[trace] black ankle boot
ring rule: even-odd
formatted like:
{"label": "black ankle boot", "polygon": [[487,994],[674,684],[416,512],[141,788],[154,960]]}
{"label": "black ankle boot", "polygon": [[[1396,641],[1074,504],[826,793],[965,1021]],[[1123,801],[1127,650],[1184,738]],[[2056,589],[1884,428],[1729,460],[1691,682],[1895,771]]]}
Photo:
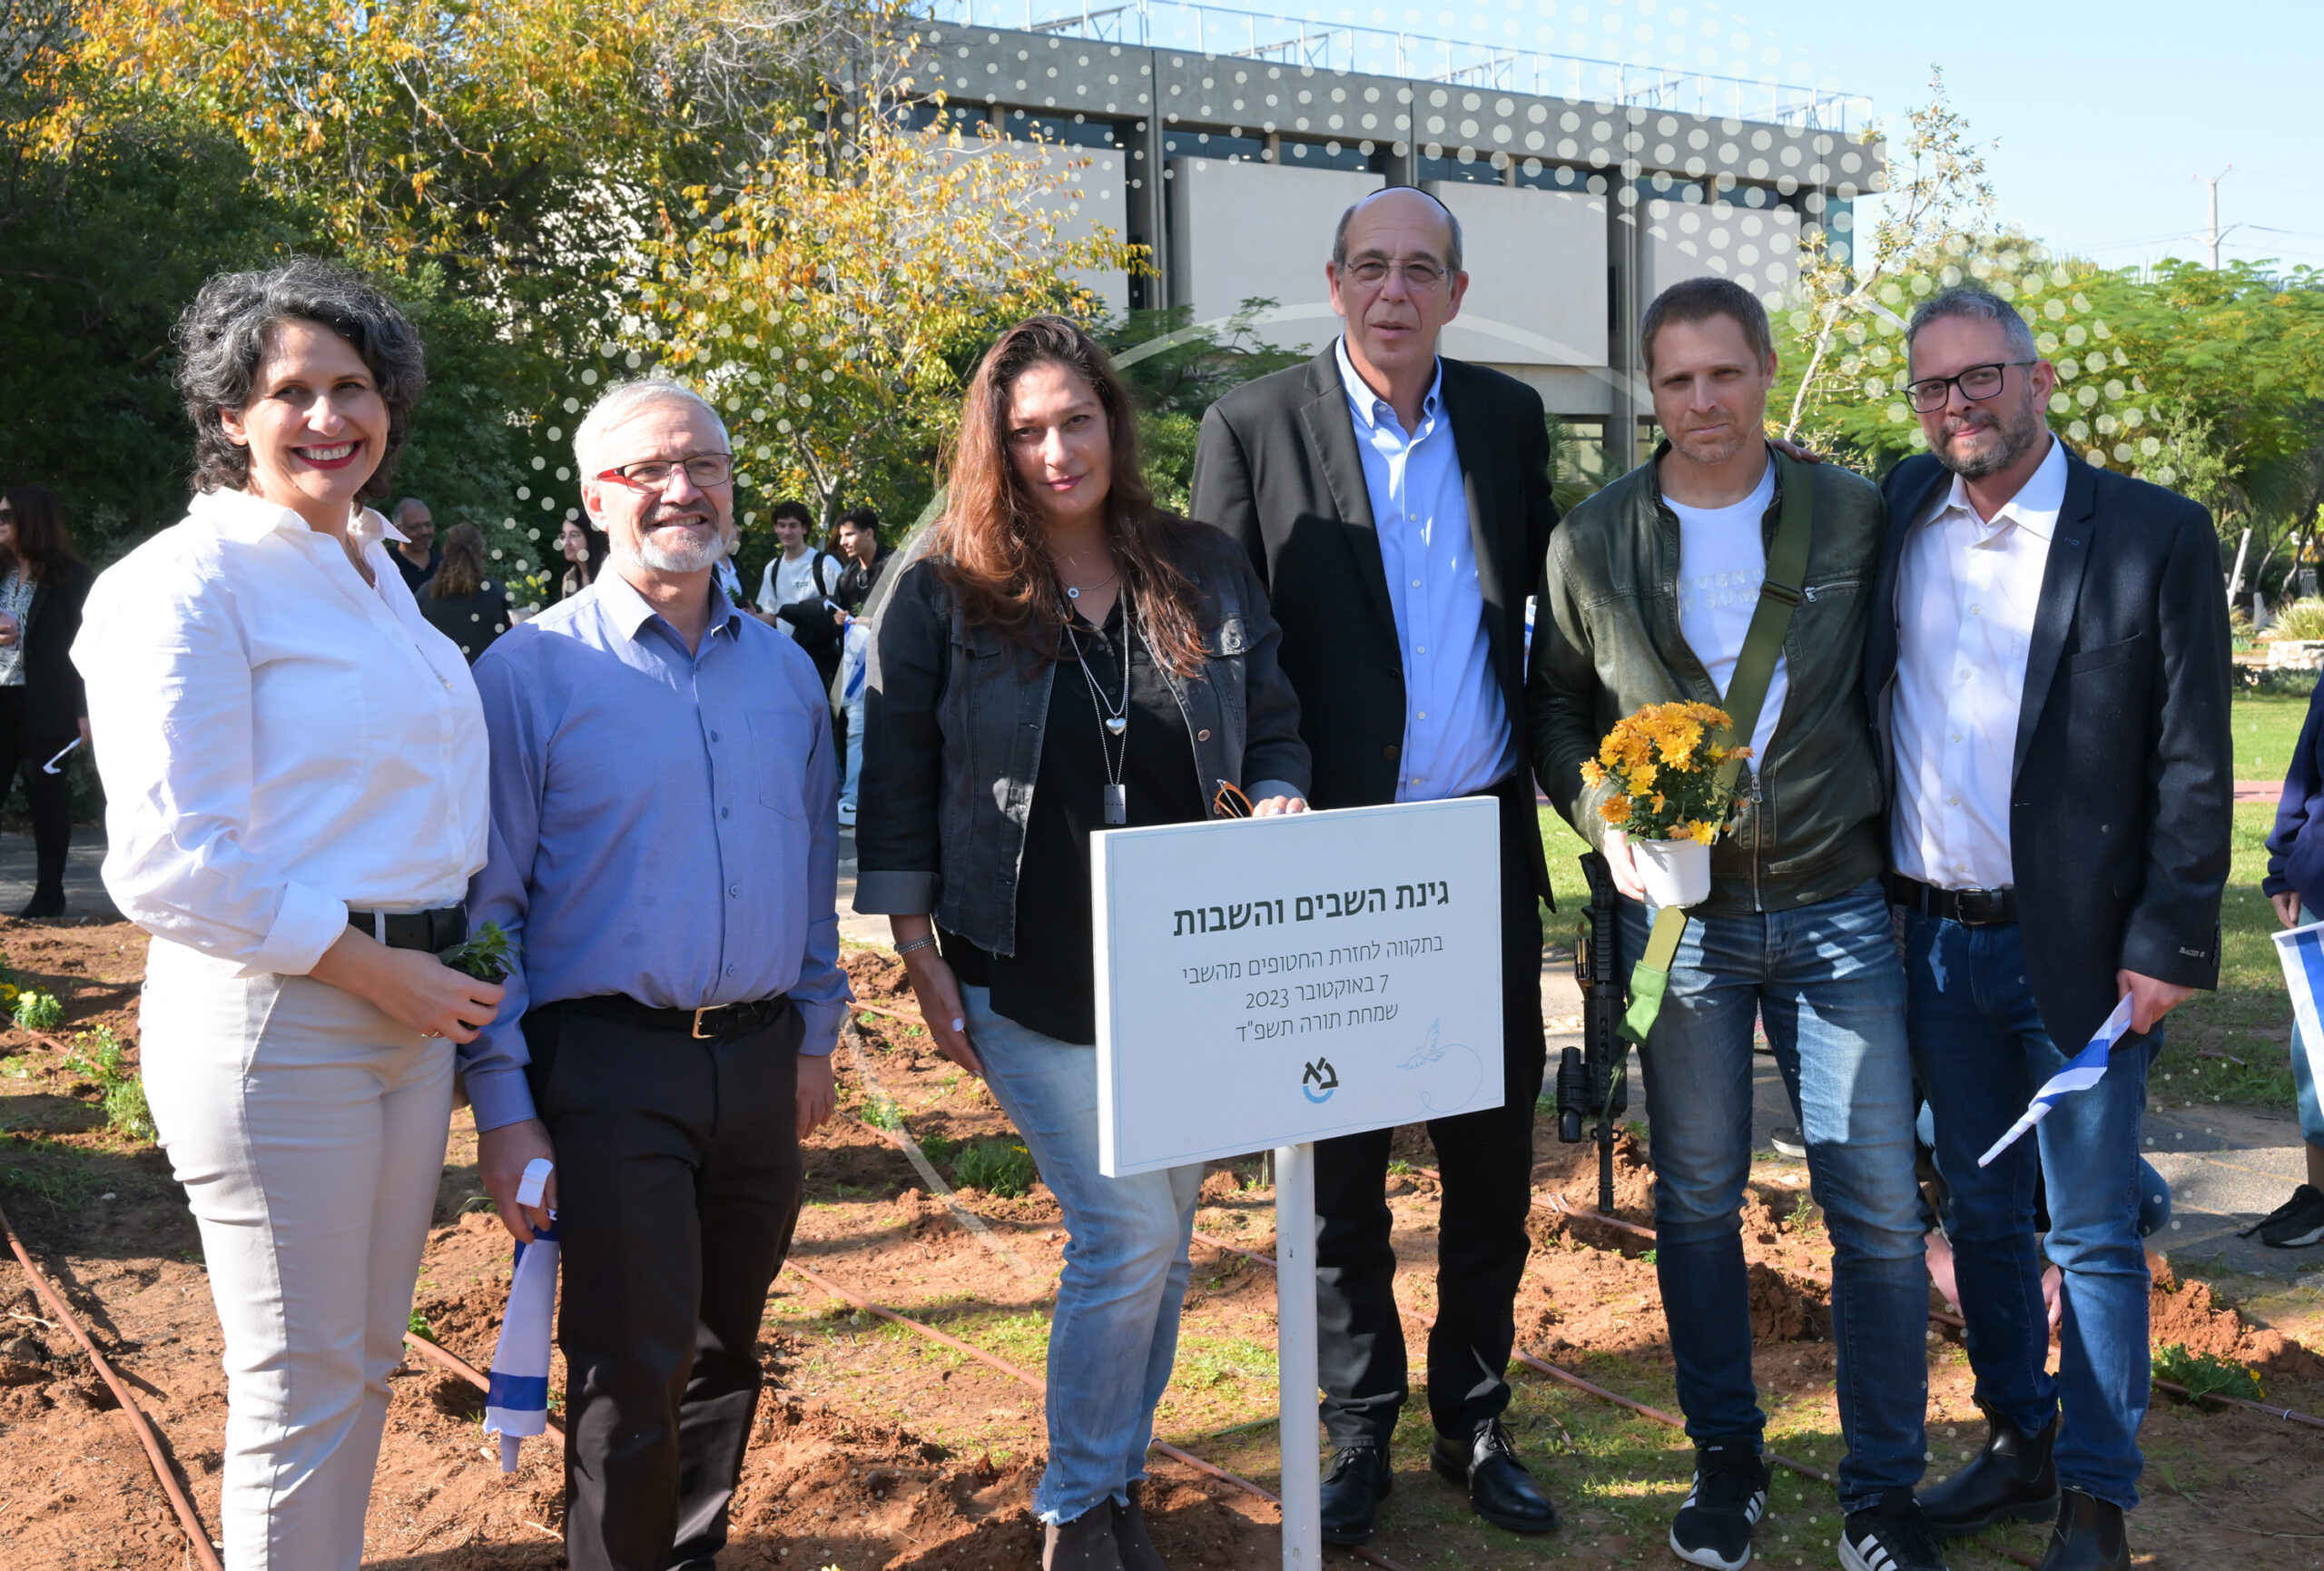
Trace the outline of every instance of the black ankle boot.
{"label": "black ankle boot", "polygon": [[65,910],[65,899],[61,888],[37,887],[28,904],[20,912],[20,919],[48,918],[62,916]]}
{"label": "black ankle boot", "polygon": [[2028,1437],[2008,1420],[1988,1410],[1989,1437],[1982,1452],[1951,1477],[1918,1491],[1922,1512],[1930,1528],[1941,1536],[1968,1536],[2005,1519],[2036,1522],[2053,1517],[2059,1506],[2053,1450],[2059,1419],[2054,1416],[2041,1432]]}
{"label": "black ankle boot", "polygon": [[2071,1487],[2062,1491],[2053,1537],[2040,1566],[2040,1571],[2129,1571],[2132,1564],[2122,1508]]}

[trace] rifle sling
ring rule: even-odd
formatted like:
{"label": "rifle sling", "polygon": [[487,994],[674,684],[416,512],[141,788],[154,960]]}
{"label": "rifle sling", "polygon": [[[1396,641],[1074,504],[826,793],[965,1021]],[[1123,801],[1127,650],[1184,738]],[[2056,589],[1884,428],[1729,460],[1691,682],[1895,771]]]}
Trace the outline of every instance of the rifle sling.
{"label": "rifle sling", "polygon": [[[1775,536],[1767,554],[1767,571],[1758,605],[1731,676],[1724,704],[1730,724],[1716,739],[1718,746],[1732,747],[1749,744],[1794,614],[1802,598],[1812,528],[1813,477],[1807,465],[1778,453],[1773,455],[1783,493]],[[1621,1035],[1642,1046],[1662,1003],[1669,971],[1688,920],[1683,908],[1665,907],[1656,910],[1646,952],[1633,970]],[[1744,761],[1735,756],[1721,765],[1716,780],[1722,795],[1733,790]]]}

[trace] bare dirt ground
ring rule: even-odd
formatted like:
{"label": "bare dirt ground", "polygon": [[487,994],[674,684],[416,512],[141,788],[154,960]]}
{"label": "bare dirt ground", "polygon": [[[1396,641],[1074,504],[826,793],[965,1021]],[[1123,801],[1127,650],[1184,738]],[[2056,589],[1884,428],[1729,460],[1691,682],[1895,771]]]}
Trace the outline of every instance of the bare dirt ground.
{"label": "bare dirt ground", "polygon": [[[879,1320],[787,1271],[777,1282],[759,1349],[770,1378],[722,1566],[818,1571],[1028,1571],[1039,1562],[1029,1503],[1043,1449],[1039,1393],[958,1352]],[[1064,1239],[1055,1201],[1039,1183],[1012,1199],[962,1185],[960,1195],[1011,1260],[964,1230],[881,1124],[907,1130],[952,1183],[977,1155],[1005,1154],[1011,1131],[981,1085],[937,1057],[911,1024],[865,1012],[842,1051],[842,1116],[808,1143],[806,1198],[794,1260],[1038,1376]],[[0,1066],[0,1203],[161,1430],[200,1510],[214,1528],[225,1398],[198,1237],[160,1151],[107,1130],[98,1088],[20,1031],[8,1033]],[[143,1455],[91,1368],[8,1260],[0,1272],[0,1566],[179,1570],[188,1552]],[[1424,1466],[1425,1411],[1406,1413],[1377,1549],[1405,1566],[1676,1566],[1663,1542],[1690,1465],[1683,1436],[1524,1370],[1509,1419],[1565,1517],[1559,1533],[1530,1541],[1482,1526]],[[414,1355],[399,1370],[370,1517],[369,1565],[411,1570],[560,1566],[560,1455],[554,1437],[528,1443],[518,1472],[501,1475],[473,1388]],[[2324,1434],[2242,1410],[2206,1411],[2158,1399],[2143,1435],[2149,1464],[2133,1536],[2142,1567],[2308,1567],[2324,1564]],[[1521,1349],[1640,1401],[1676,1407],[1649,1240],[1541,1211],[1518,1313]],[[1828,1325],[1829,1245],[1796,1162],[1758,1164],[1745,1230],[1770,1448],[1829,1470],[1839,1454]],[[1157,1419],[1161,1438],[1265,1486],[1275,1483],[1274,1286],[1265,1267],[1198,1241],[1176,1378]],[[507,1237],[484,1207],[466,1115],[457,1116],[415,1310],[415,1327],[474,1364],[488,1363],[511,1261]],[[2301,1344],[2324,1335],[2315,1293],[2271,1296],[2260,1323],[2200,1279],[2164,1274],[2154,1291],[2155,1336],[2252,1366],[2273,1403],[2324,1412],[2324,1365]],[[25,983],[54,992],[67,1007],[59,1039],[104,1024],[131,1038],[144,941],[133,928],[0,922],[0,951]],[[1182,1464],[1157,1459],[1150,1499],[1160,1548],[1173,1566],[1264,1568],[1280,1563],[1273,1508]],[[1399,1131],[1391,1188],[1406,1307],[1433,1309],[1434,1161],[1423,1130]],[[1784,1473],[1758,1546],[1768,1564],[1830,1566],[1838,1521],[1830,1487]],[[1260,1255],[1272,1250],[1272,1195],[1258,1162],[1222,1163],[1206,1183],[1200,1231]],[[1931,1327],[1932,1473],[1955,1467],[1983,1435],[1955,1334]],[[1593,1152],[1559,1145],[1543,1118],[1536,1187],[1588,1206],[1596,1195]],[[850,951],[862,1002],[909,1010],[885,954]],[[1956,1567],[2006,1564],[1999,1551],[2039,1554],[2041,1534],[2018,1528],[1952,1549]],[[1650,1181],[1627,1139],[1617,1188],[1623,1217],[1650,1221]]]}

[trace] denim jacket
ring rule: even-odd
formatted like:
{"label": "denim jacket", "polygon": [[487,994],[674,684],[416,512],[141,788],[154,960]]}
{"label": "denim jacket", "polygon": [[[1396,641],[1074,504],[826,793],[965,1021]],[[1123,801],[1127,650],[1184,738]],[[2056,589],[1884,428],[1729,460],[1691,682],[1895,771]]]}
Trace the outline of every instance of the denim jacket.
{"label": "denim jacket", "polygon": [[[895,580],[873,623],[868,672],[865,747],[858,797],[856,911],[864,914],[932,914],[937,924],[994,953],[1014,953],[1019,873],[1057,663],[1037,659],[996,629],[970,622],[930,556],[917,555],[897,564]],[[1197,586],[1201,636],[1210,658],[1192,679],[1165,672],[1188,727],[1204,801],[1215,804],[1222,782],[1235,784],[1255,802],[1275,795],[1306,795],[1312,776],[1308,749],[1298,735],[1298,699],[1276,664],[1280,635],[1263,588],[1240,549],[1217,530],[1198,525],[1193,558],[1179,564]]]}

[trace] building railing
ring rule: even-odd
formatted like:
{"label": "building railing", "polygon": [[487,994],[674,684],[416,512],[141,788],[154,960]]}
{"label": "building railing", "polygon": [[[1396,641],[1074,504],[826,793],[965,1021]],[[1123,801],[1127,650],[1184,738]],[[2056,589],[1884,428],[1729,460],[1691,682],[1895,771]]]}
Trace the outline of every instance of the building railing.
{"label": "building railing", "polygon": [[1859,136],[1873,126],[1872,101],[1861,95],[1669,67],[1644,67],[1619,61],[1502,46],[1482,42],[1316,21],[1186,0],[1128,0],[1094,5],[1084,0],[920,0],[919,9],[932,20],[1242,57],[1315,69],[1457,84],[1713,117],[1726,117]]}

